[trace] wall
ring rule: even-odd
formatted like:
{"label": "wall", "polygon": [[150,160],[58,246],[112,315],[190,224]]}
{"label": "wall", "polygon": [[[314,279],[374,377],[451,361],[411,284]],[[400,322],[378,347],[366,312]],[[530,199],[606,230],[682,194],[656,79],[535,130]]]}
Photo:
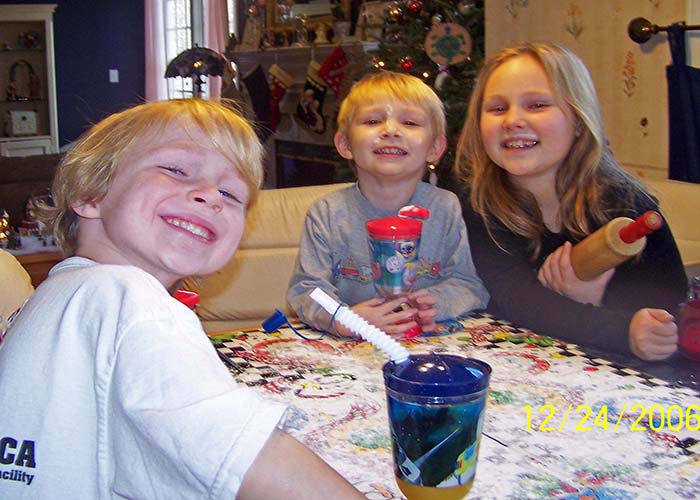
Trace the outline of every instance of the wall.
{"label": "wall", "polygon": [[[100,0],[8,1],[0,0],[0,4],[28,4],[53,3],[57,5],[54,17],[54,37],[56,68],[59,139],[61,146],[73,141],[88,127],[106,116],[143,100],[144,90],[144,0]],[[108,69],[117,69],[119,73],[119,83],[109,83]]]}
{"label": "wall", "polygon": [[[578,53],[589,68],[599,94],[607,131],[612,148],[618,160],[628,169],[641,177],[667,178],[668,147],[667,93],[665,67],[672,61],[665,33],[658,34],[641,46],[631,40],[626,33],[629,20],[641,16],[660,26],[684,20],[689,24],[699,24],[700,12],[697,0],[581,0],[575,1],[553,0],[487,0],[486,5],[486,51],[488,56],[501,48],[524,40],[543,40],[562,43]],[[689,47],[689,63],[700,67],[700,40],[694,32]]]}

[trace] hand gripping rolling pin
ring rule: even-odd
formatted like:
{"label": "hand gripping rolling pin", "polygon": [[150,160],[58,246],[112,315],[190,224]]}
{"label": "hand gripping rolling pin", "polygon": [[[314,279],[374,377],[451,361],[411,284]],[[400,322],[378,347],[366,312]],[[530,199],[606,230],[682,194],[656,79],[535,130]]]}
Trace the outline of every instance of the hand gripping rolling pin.
{"label": "hand gripping rolling pin", "polygon": [[573,247],[571,255],[572,266],[576,275],[580,280],[587,281],[591,280],[642,251],[646,242],[646,235],[660,228],[663,224],[663,219],[657,211],[647,211],[635,220],[627,217],[620,217],[613,219]]}

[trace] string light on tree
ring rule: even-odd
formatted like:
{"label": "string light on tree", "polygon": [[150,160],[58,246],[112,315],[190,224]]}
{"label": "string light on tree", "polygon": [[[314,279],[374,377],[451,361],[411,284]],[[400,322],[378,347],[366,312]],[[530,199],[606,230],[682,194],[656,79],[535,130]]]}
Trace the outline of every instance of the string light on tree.
{"label": "string light on tree", "polygon": [[259,14],[259,10],[257,5],[256,4],[252,4],[248,6],[247,11],[248,15],[252,17],[257,17]]}
{"label": "string light on tree", "polygon": [[403,4],[397,1],[392,3],[389,7],[387,11],[388,19],[389,22],[397,23],[401,24],[401,23],[405,22],[405,13]]}
{"label": "string light on tree", "polygon": [[381,69],[385,67],[385,63],[384,61],[380,59],[375,57],[372,61],[372,65],[373,65],[375,69]]}
{"label": "string light on tree", "polygon": [[409,0],[407,4],[407,8],[412,14],[417,15],[421,13],[423,6],[423,2],[420,0]]}
{"label": "string light on tree", "polygon": [[457,8],[460,14],[465,15],[469,13],[472,8],[474,8],[474,3],[468,0],[463,0],[458,3]]}

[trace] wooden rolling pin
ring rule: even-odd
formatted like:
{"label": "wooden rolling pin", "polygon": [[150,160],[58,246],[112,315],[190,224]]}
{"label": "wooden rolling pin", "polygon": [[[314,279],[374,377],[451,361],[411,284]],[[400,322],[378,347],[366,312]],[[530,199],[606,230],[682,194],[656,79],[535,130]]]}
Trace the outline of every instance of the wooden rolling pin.
{"label": "wooden rolling pin", "polygon": [[635,220],[627,217],[620,217],[613,219],[573,247],[571,256],[572,264],[575,273],[580,280],[589,281],[633,256],[641,252],[646,243],[646,235],[660,228],[663,224],[663,219],[657,211],[647,211]]}

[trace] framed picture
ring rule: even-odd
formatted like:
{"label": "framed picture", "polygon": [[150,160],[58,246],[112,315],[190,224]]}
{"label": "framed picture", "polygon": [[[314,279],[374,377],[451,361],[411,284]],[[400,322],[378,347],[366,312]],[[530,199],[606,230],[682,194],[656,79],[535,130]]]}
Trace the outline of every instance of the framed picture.
{"label": "framed picture", "polygon": [[369,1],[361,4],[356,25],[356,33],[359,33],[359,38],[363,41],[374,41],[382,35],[385,14],[387,9],[391,2],[383,1]]}

